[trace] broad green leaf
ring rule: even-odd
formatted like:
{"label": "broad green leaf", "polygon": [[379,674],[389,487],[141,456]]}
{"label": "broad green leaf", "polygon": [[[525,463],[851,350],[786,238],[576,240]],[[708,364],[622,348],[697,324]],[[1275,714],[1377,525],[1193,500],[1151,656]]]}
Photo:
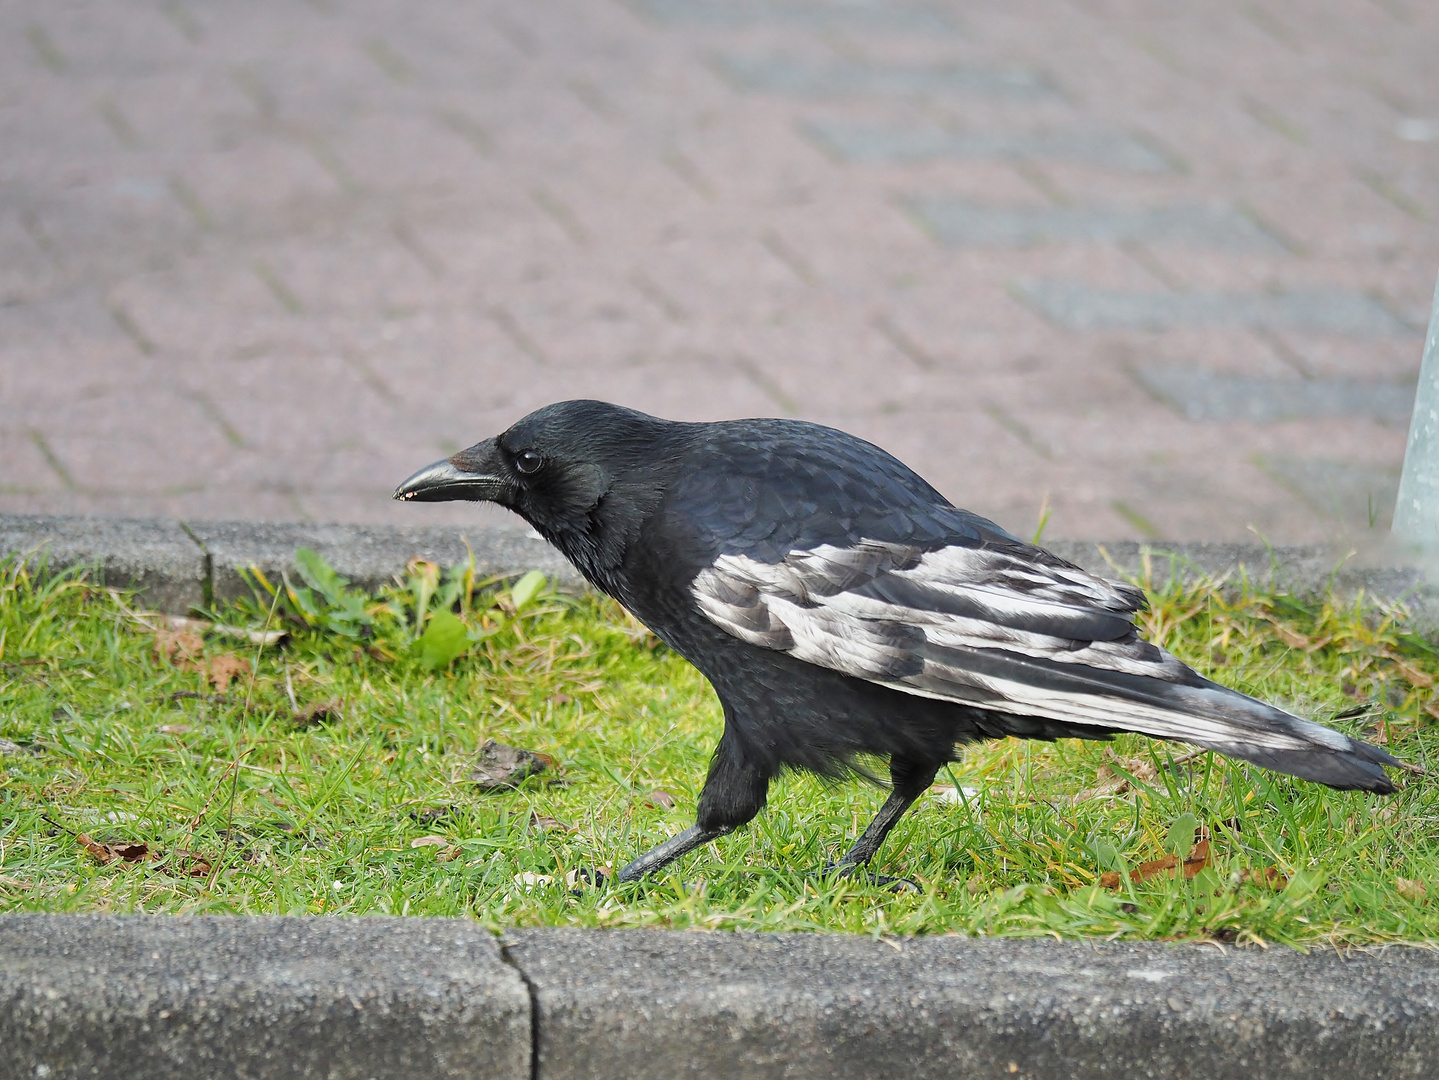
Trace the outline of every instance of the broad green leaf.
{"label": "broad green leaf", "polygon": [[450,611],[441,609],[432,616],[417,643],[421,666],[431,670],[442,670],[469,649],[470,644],[464,623]]}
{"label": "broad green leaf", "polygon": [[1092,843],[1091,847],[1101,870],[1123,872],[1124,868],[1124,862],[1113,844],[1102,841]]}
{"label": "broad green leaf", "polygon": [[516,611],[523,609],[543,588],[546,584],[547,580],[544,574],[536,570],[532,570],[523,575],[511,588],[511,599]]}
{"label": "broad green leaf", "polygon": [[338,575],[325,559],[312,549],[298,548],[295,554],[295,561],[301,575],[309,586],[319,591],[331,604],[338,604],[343,596],[349,580]]}
{"label": "broad green leaf", "polygon": [[1187,859],[1194,847],[1197,822],[1194,814],[1186,812],[1178,816],[1171,825],[1166,838],[1165,847],[1182,860]]}

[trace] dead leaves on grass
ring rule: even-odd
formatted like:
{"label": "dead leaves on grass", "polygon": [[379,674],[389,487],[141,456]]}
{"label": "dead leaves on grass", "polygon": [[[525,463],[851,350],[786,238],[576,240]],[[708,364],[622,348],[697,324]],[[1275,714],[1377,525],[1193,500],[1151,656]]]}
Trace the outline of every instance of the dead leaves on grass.
{"label": "dead leaves on grass", "polygon": [[1107,764],[1101,765],[1096,774],[1096,783],[1092,786],[1082,790],[1074,796],[1074,803],[1088,802],[1101,797],[1123,795],[1132,789],[1131,777],[1142,782],[1151,782],[1157,779],[1157,771],[1149,760],[1141,758],[1128,758],[1115,761],[1124,771],[1117,771]]}
{"label": "dead leaves on grass", "polygon": [[115,842],[98,842],[85,833],[78,833],[75,837],[77,843],[87,852],[103,865],[116,861],[135,863],[151,860],[151,852],[149,846],[143,843]]}
{"label": "dead leaves on grass", "polygon": [[[1173,853],[1141,864],[1129,872],[1130,881],[1135,885],[1167,871],[1181,869],[1184,879],[1192,878],[1211,864],[1211,852],[1209,838],[1203,838],[1195,845],[1188,857],[1181,859]],[[1123,877],[1119,871],[1108,871],[1100,876],[1100,885],[1106,888],[1116,890],[1122,887]]]}
{"label": "dead leaves on grass", "polygon": [[199,878],[208,877],[214,868],[212,862],[200,853],[185,849],[176,849],[167,856],[147,843],[122,841],[99,841],[84,833],[77,833],[74,838],[79,846],[102,865],[150,863],[155,868],[175,875]]}
{"label": "dead leaves on grass", "polygon": [[467,777],[485,791],[502,790],[515,787],[528,777],[536,775],[553,766],[553,759],[547,755],[499,743],[491,737],[480,747],[478,760]]}
{"label": "dead leaves on grass", "polygon": [[1396,891],[1406,899],[1417,902],[1424,902],[1427,897],[1427,889],[1423,881],[1401,878],[1396,878],[1395,883]]}
{"label": "dead leaves on grass", "polygon": [[1277,892],[1281,891],[1288,886],[1288,878],[1274,866],[1259,868],[1247,868],[1240,872],[1240,882]]}
{"label": "dead leaves on grass", "polygon": [[204,640],[195,629],[166,629],[154,630],[154,641],[157,654],[165,661],[178,670],[202,673],[218,693],[225,693],[234,679],[251,673],[252,669],[249,661],[229,652],[207,657],[203,656]]}
{"label": "dead leaves on grass", "polygon": [[343,702],[338,698],[333,698],[309,705],[294,712],[291,717],[297,726],[304,727],[340,721],[343,717]]}

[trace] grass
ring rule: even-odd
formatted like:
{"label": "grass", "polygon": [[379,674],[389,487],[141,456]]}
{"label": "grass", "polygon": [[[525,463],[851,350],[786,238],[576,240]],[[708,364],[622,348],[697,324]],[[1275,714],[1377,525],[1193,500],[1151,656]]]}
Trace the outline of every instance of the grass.
{"label": "grass", "polygon": [[[532,574],[510,589],[417,561],[405,581],[377,596],[362,596],[306,552],[296,582],[255,579],[256,598],[179,629],[77,573],[28,572],[18,560],[0,562],[0,764],[0,910],[469,915],[491,926],[550,924],[1161,938],[1313,944],[1439,940],[1439,792],[1431,775],[1400,774],[1401,793],[1389,799],[1333,791],[1175,745],[1124,736],[1110,743],[1004,741],[971,748],[894,830],[875,869],[922,882],[922,894],[895,894],[860,880],[819,879],[810,872],[846,849],[884,797],[863,782],[832,785],[794,774],[773,785],[769,807],[751,826],[680,861],[669,874],[636,887],[570,889],[566,879],[594,867],[616,867],[689,823],[722,718],[712,692],[699,675],[607,600],[555,596]],[[1152,593],[1144,631],[1214,678],[1373,740],[1431,771],[1439,757],[1439,652],[1373,606],[1312,602],[1236,588],[1172,586]],[[549,754],[553,767],[512,789],[486,793],[467,777],[486,738]],[[1192,877],[1153,866],[1170,852]]]}

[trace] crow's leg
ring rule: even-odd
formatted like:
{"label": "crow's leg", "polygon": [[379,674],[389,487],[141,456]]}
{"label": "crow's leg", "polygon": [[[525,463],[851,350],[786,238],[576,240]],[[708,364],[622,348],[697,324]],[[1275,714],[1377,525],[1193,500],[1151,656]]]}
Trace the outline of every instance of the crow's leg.
{"label": "crow's leg", "polygon": [[738,741],[727,724],[725,733],[716,749],[699,802],[696,824],[643,854],[621,869],[616,878],[619,882],[636,881],[711,840],[729,833],[752,819],[765,805],[770,776],[764,771],[746,760]]}
{"label": "crow's leg", "polygon": [[[890,765],[892,786],[891,793],[859,839],[839,862],[825,867],[826,872],[838,871],[852,872],[870,861],[894,826],[908,809],[932,783],[940,767],[940,763],[893,756]],[[878,884],[890,884],[904,879],[877,879]]]}
{"label": "crow's leg", "polygon": [[637,881],[680,857],[710,841],[731,832],[733,828],[707,829],[694,825],[644,853],[621,869],[616,878],[618,882]]}

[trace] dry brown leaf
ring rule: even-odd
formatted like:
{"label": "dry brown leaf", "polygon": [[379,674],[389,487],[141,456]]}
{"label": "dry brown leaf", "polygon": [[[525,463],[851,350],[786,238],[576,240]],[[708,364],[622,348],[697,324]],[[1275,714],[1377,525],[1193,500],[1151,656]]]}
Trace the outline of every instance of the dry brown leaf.
{"label": "dry brown leaf", "polygon": [[1397,669],[1411,685],[1424,689],[1434,686],[1434,678],[1416,668],[1397,655],[1389,651],[1385,651],[1383,655],[1393,663]]}
{"label": "dry brown leaf", "polygon": [[557,829],[569,833],[578,832],[579,826],[567,823],[553,817],[541,815],[532,811],[530,821],[531,827],[541,832],[545,832]]}
{"label": "dry brown leaf", "polygon": [[150,850],[145,843],[105,843],[96,841],[84,833],[80,833],[74,838],[87,852],[103,864],[118,860],[126,862],[137,862],[146,861],[150,856]]}
{"label": "dry brown leaf", "polygon": [[1422,881],[1400,878],[1396,878],[1395,882],[1396,890],[1405,898],[1414,901],[1423,901],[1427,895],[1426,885]]}
{"label": "dry brown leaf", "polygon": [[[1196,844],[1187,858],[1182,861],[1172,853],[1141,864],[1131,870],[1129,875],[1132,882],[1137,884],[1166,871],[1180,868],[1185,879],[1193,877],[1211,864],[1210,842],[1206,837]],[[1119,889],[1122,884],[1122,875],[1116,871],[1107,871],[1100,876],[1100,886],[1111,889]]]}
{"label": "dry brown leaf", "polygon": [[295,723],[302,726],[339,721],[343,719],[342,709],[343,703],[339,698],[333,698],[322,702],[312,704],[294,713],[292,717]]}
{"label": "dry brown leaf", "polygon": [[1313,643],[1309,638],[1285,626],[1276,619],[1270,618],[1268,620],[1281,640],[1291,647],[1309,650]]}
{"label": "dry brown leaf", "polygon": [[1105,766],[1101,766],[1096,777],[1097,783],[1076,793],[1072,800],[1076,803],[1087,802],[1102,797],[1125,794],[1131,787],[1128,779],[1114,774]]}
{"label": "dry brown leaf", "polygon": [[206,675],[216,690],[222,693],[227,690],[231,681],[238,676],[251,674],[250,663],[232,653],[224,653],[210,658],[206,666]]}
{"label": "dry brown leaf", "polygon": [[1107,764],[1101,765],[1096,773],[1096,783],[1089,788],[1084,789],[1074,796],[1074,801],[1078,803],[1110,795],[1126,794],[1132,787],[1129,776],[1144,782],[1151,782],[1157,779],[1157,771],[1150,759],[1137,757],[1124,758],[1114,758],[1112,762],[1129,775],[1124,775]]}
{"label": "dry brown leaf", "polygon": [[479,759],[469,774],[469,779],[477,783],[482,790],[492,791],[515,787],[529,776],[536,775],[554,763],[547,755],[498,743],[495,739],[488,739],[480,748]]}
{"label": "dry brown leaf", "polygon": [[661,788],[651,792],[647,798],[650,805],[668,810],[672,810],[676,803],[674,796]]}
{"label": "dry brown leaf", "polygon": [[205,856],[198,852],[184,849],[176,849],[173,853],[167,868],[172,872],[191,877],[200,878],[207,877],[213,872],[213,865]]}
{"label": "dry brown leaf", "polygon": [[178,666],[199,656],[203,650],[204,644],[200,634],[192,630],[166,630],[155,630],[154,638],[157,651],[164,659]]}
{"label": "dry brown leaf", "polygon": [[1269,867],[1248,869],[1243,870],[1240,877],[1241,882],[1251,884],[1274,891],[1282,891],[1288,884],[1288,878],[1274,866]]}

